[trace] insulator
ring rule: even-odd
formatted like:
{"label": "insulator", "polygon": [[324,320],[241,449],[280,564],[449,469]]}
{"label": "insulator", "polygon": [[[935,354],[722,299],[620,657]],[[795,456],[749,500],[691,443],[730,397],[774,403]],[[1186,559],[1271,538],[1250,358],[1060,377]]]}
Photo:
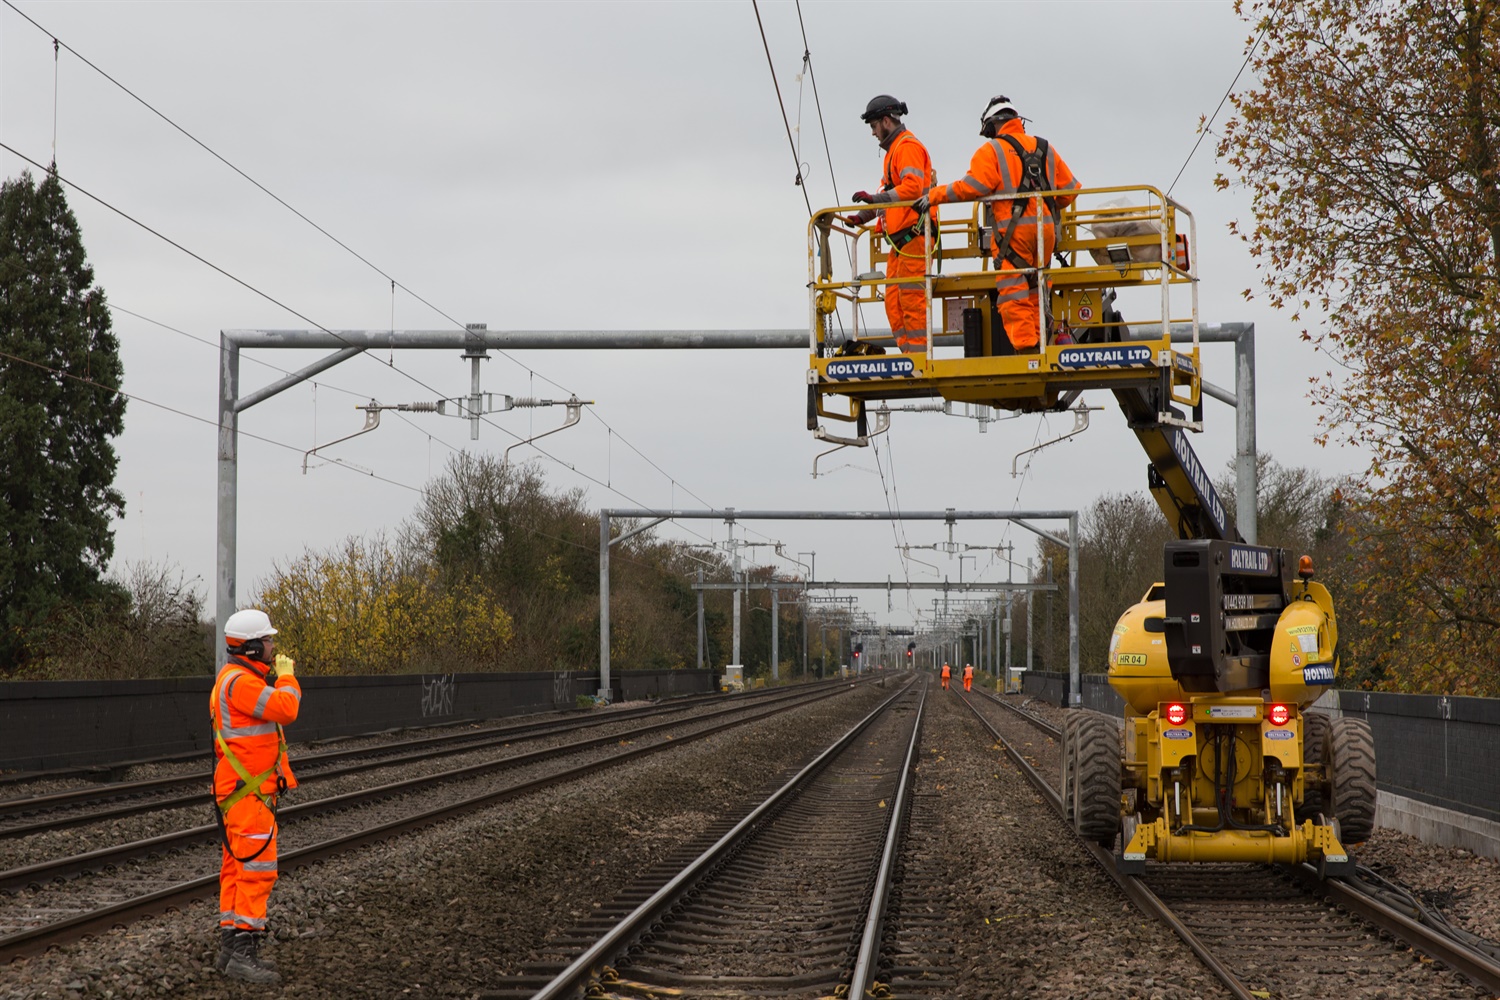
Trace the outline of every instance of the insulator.
{"label": "insulator", "polygon": [[400,408],[404,410],[408,410],[412,412],[437,412],[439,409],[439,402],[415,402],[408,404],[403,404]]}

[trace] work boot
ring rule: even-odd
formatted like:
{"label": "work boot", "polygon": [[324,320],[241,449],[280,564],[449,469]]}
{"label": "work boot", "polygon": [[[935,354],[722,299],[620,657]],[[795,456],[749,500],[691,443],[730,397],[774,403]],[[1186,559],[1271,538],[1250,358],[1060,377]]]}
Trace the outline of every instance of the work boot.
{"label": "work boot", "polygon": [[274,969],[267,966],[258,958],[258,935],[249,931],[236,931],[233,936],[231,953],[223,971],[228,978],[259,984],[279,983],[279,975]]}
{"label": "work boot", "polygon": [[235,931],[233,927],[220,927],[220,949],[215,964],[216,971],[224,973],[233,951],[233,942]]}

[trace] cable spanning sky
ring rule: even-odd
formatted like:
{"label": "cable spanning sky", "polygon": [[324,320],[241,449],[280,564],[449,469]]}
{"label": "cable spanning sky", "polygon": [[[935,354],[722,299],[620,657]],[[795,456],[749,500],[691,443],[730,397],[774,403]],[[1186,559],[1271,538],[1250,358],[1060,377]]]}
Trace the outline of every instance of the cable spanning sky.
{"label": "cable spanning sky", "polygon": [[[132,402],[118,447],[127,514],[117,526],[116,565],[152,559],[213,582],[216,370],[219,329],[321,325],[331,328],[654,329],[795,328],[806,324],[806,205],[846,203],[854,190],[877,186],[882,154],[857,115],[876,92],[901,97],[944,183],[965,172],[987,98],[1005,92],[1088,185],[1168,184],[1197,217],[1202,320],[1258,324],[1259,446],[1282,462],[1344,473],[1363,466],[1361,455],[1316,448],[1306,378],[1328,367],[1263,300],[1241,297],[1256,281],[1252,262],[1226,225],[1248,215],[1241,191],[1215,192],[1212,136],[1183,164],[1241,64],[1250,30],[1225,3],[802,4],[746,1],[714,4],[16,4],[0,11],[0,143],[44,165],[55,156],[60,174],[218,267],[217,271],[75,191],[69,195],[123,346],[126,391],[173,409]],[[1014,455],[1073,428],[1070,414],[989,423],[935,414],[897,414],[878,452],[845,450],[811,465],[821,446],[805,430],[804,354],[764,352],[528,352],[484,363],[484,390],[514,395],[597,399],[597,416],[545,441],[544,473],[557,488],[582,488],[595,506],[881,509],[1085,508],[1103,493],[1144,490],[1146,460],[1107,394],[1087,433],[1022,460],[1026,476],[1009,475]],[[560,407],[497,415],[471,443],[466,422],[411,413],[314,457],[304,475],[299,452],[361,428],[360,402],[401,403],[465,394],[470,370],[457,354],[391,351],[354,359],[242,415],[239,579],[243,601],[276,562],[396,525],[457,450],[494,453],[563,421]],[[914,549],[925,564],[903,561],[895,547],[946,541],[941,525],[754,524],[751,541],[778,540],[826,579],[1005,579],[1002,553],[975,549],[969,559]],[[1216,475],[1233,456],[1233,413],[1211,400],[1195,448]],[[242,392],[312,361],[310,352],[247,352]],[[956,528],[957,542],[1034,552],[1029,534],[977,523]],[[929,596],[861,597],[876,616],[907,623]],[[1232,387],[1231,348],[1205,348],[1208,379]],[[689,541],[724,540],[722,523],[662,528]],[[893,47],[881,37],[916,16],[899,37],[925,40]],[[18,155],[0,151],[5,177],[27,167]]]}

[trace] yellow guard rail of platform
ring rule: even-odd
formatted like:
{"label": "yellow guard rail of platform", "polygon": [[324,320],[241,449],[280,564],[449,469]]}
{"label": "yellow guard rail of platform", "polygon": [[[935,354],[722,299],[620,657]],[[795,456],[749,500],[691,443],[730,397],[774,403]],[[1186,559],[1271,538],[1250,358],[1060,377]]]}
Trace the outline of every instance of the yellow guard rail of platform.
{"label": "yellow guard rail of platform", "polygon": [[[866,206],[821,208],[808,226],[810,429],[818,416],[862,423],[864,401],[936,397],[1021,411],[1052,409],[1073,390],[1162,386],[1161,399],[1192,409],[1201,403],[1195,220],[1190,211],[1152,186],[1119,186],[992,196],[981,201],[934,207],[934,212],[967,209],[966,217],[939,218],[937,248],[927,244],[928,346],[926,353],[897,354],[890,333],[863,334],[859,307],[878,303],[889,278],[875,269],[889,260],[890,244],[873,226],[847,226],[840,216]],[[1008,217],[1008,209],[994,203],[1069,194],[1077,199],[1060,213],[1054,258],[1019,274],[1035,273],[1048,294],[1050,315],[1043,319],[1039,347],[1018,353],[1012,349],[994,313],[995,272],[990,241],[995,216]],[[1160,313],[1128,318],[1128,340],[1119,321],[1105,320],[1106,308],[1120,288],[1160,288]],[[1169,329],[1174,324],[1190,325],[1194,336],[1188,350],[1174,350]],[[964,333],[965,311],[970,332],[964,350],[935,346],[935,337]],[[831,328],[840,304],[851,305],[851,327],[839,338]],[[1200,425],[1173,414],[1164,401],[1159,421],[1196,430]],[[826,409],[829,394],[849,397],[848,412]],[[1173,290],[1182,285],[1187,299],[1174,316]],[[835,235],[849,238],[847,253],[838,250]],[[865,350],[884,353],[850,353],[850,340]],[[1037,235],[1041,245],[1042,216],[1038,212]]]}

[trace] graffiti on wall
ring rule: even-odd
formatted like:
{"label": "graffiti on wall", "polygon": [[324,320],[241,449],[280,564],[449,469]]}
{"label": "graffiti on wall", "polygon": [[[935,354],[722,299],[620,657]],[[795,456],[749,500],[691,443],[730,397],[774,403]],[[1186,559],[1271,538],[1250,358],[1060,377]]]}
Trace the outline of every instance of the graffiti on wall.
{"label": "graffiti on wall", "polygon": [[423,717],[453,716],[456,685],[454,674],[436,676],[430,680],[424,676],[422,680],[422,696],[421,709]]}

